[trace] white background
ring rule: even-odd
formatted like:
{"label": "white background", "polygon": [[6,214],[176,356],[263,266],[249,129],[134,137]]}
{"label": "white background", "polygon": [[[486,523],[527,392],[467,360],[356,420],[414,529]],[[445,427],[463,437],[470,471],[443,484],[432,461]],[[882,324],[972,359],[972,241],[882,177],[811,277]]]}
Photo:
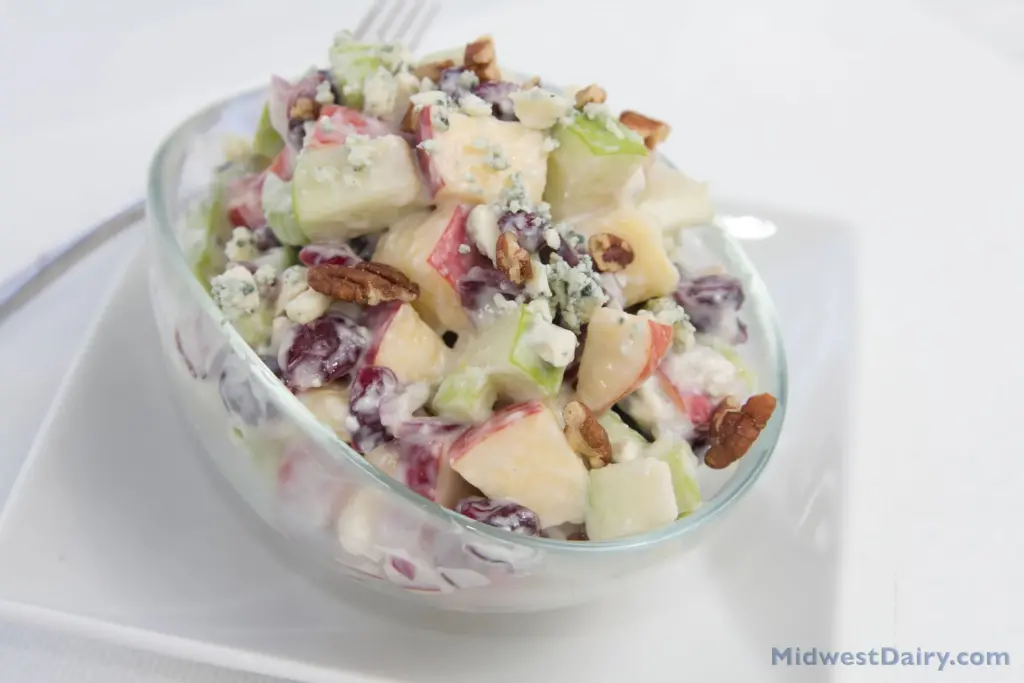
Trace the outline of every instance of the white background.
{"label": "white background", "polygon": [[[442,47],[491,31],[505,60],[560,82],[598,81],[610,91],[613,103],[666,117],[676,129],[665,150],[692,174],[712,181],[716,195],[817,212],[844,220],[858,230],[861,295],[857,311],[860,372],[855,387],[853,456],[844,485],[852,492],[838,644],[851,650],[885,645],[961,650],[1010,650],[1024,667],[1024,602],[1019,580],[1024,566],[1021,446],[1024,370],[1015,324],[1024,283],[1020,266],[1024,243],[1024,11],[1020,2],[761,2],[737,0],[669,2],[450,2],[426,47]],[[172,3],[71,3],[0,0],[0,278],[41,252],[141,196],[148,157],[169,128],[203,103],[262,81],[269,72],[292,73],[323,57],[330,34],[360,14],[363,3],[176,0]],[[0,671],[18,671],[17,681],[257,680],[18,627],[0,625]],[[674,41],[681,25],[707,27],[700,36]],[[0,446],[4,472],[25,453]]]}

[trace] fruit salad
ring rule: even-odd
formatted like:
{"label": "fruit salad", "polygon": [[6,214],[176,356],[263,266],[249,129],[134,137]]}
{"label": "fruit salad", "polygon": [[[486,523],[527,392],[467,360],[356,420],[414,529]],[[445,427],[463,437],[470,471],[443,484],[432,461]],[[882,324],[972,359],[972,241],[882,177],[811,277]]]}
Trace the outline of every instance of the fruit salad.
{"label": "fruit salad", "polygon": [[[742,359],[744,289],[740,280],[719,268],[704,268],[687,261],[686,229],[713,219],[707,188],[667,164],[655,151],[671,131],[667,124],[633,111],[614,115],[600,86],[561,88],[500,68],[490,37],[416,61],[401,45],[366,43],[341,32],[329,49],[327,64],[294,78],[274,77],[252,140],[230,140],[227,159],[212,180],[192,260],[195,273],[231,325],[310,411],[370,463],[417,494],[464,517],[516,534],[572,541],[603,541],[651,531],[696,511],[703,501],[702,472],[734,468],[772,417],[776,399],[756,392],[757,381]],[[247,426],[274,419],[250,400],[224,399],[229,410],[241,411]],[[286,457],[279,480],[294,481],[297,464]]]}

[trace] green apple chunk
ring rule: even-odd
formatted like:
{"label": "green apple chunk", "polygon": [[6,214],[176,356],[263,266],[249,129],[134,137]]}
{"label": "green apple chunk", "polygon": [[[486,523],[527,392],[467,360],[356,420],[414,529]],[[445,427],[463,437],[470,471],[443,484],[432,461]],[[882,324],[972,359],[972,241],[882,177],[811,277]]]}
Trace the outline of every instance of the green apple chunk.
{"label": "green apple chunk", "polygon": [[680,517],[696,510],[702,504],[702,498],[697,479],[696,458],[690,446],[686,441],[673,436],[669,436],[659,439],[647,449],[647,456],[665,462],[671,470],[672,482]]}
{"label": "green apple chunk", "polygon": [[588,212],[614,205],[629,181],[641,168],[647,158],[648,150],[622,124],[612,119],[591,119],[580,114],[571,124],[560,124],[552,134],[560,145],[549,155],[547,181],[544,199],[551,204],[552,215],[557,219]]}
{"label": "green apple chunk", "polygon": [[458,364],[459,369],[471,367],[480,368],[490,377],[501,397],[516,401],[524,401],[557,395],[561,386],[565,367],[572,359],[577,339],[573,333],[555,325],[541,313],[527,305],[518,305],[496,321],[479,335],[471,339],[464,348]]}
{"label": "green apple chunk", "polygon": [[269,111],[269,106],[265,103],[253,139],[252,147],[255,155],[263,157],[268,160],[272,160],[284,147],[284,142],[279,134],[273,127],[270,120]]}
{"label": "green apple chunk", "polygon": [[610,410],[601,415],[598,419],[599,424],[605,429],[612,447],[612,462],[627,462],[642,457],[649,444],[647,440],[639,433],[628,426],[616,412]]}
{"label": "green apple chunk", "polygon": [[609,465],[589,472],[588,504],[585,515],[585,524],[588,537],[593,541],[609,540],[646,532],[674,521],[679,515],[673,484],[671,468],[666,462],[655,458],[642,458],[628,462]]}
{"label": "green apple chunk", "polygon": [[338,34],[329,52],[330,70],[337,85],[340,90],[346,106],[362,110],[365,101],[364,84],[367,78],[382,68],[391,73],[395,73],[406,56],[398,45],[357,42],[350,34]]}
{"label": "green apple chunk", "polygon": [[497,391],[489,374],[481,368],[467,367],[445,377],[432,400],[431,407],[437,415],[473,423],[482,421],[489,417],[497,397]]}
{"label": "green apple chunk", "polygon": [[233,320],[232,324],[246,343],[254,348],[259,349],[263,347],[269,342],[272,330],[273,310],[268,306],[262,306],[252,313]]}
{"label": "green apple chunk", "polygon": [[261,191],[261,204],[269,226],[277,238],[282,244],[300,246],[307,243],[308,239],[299,226],[294,208],[293,197],[293,185],[291,181],[284,181],[274,173],[268,173],[265,177]]}
{"label": "green apple chunk", "polygon": [[287,268],[297,263],[297,257],[296,250],[292,247],[274,247],[264,252],[251,261],[257,267],[265,265],[272,267],[279,273],[283,272]]}
{"label": "green apple chunk", "polygon": [[371,139],[350,135],[344,144],[307,148],[298,157],[292,183],[292,201],[298,224],[305,236],[313,241],[334,241],[347,239],[388,227],[415,207],[421,196],[422,188],[410,147],[400,136],[392,135]]}

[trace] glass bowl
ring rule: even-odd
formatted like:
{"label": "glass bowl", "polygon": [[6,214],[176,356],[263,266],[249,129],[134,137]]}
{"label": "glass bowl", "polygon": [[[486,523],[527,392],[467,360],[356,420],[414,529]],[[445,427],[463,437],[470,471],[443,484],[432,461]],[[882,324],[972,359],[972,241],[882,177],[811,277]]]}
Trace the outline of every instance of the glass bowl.
{"label": "glass bowl", "polygon": [[729,272],[741,278],[747,294],[743,314],[751,336],[741,352],[759,380],[757,389],[778,397],[777,411],[751,451],[717,479],[715,491],[696,512],[658,530],[614,541],[574,542],[516,535],[467,519],[422,497],[373,467],[313,416],[272,373],[221,314],[191,270],[190,217],[197,202],[205,197],[213,170],[223,162],[223,141],[226,134],[252,135],[266,94],[262,88],[214,104],[183,123],[158,149],[149,172],[147,198],[151,297],[173,394],[206,453],[230,485],[273,531],[272,538],[298,568],[307,567],[322,576],[325,564],[332,581],[361,583],[385,592],[441,608],[472,611],[535,611],[580,603],[613,589],[614,582],[693,548],[714,531],[712,524],[758,479],[776,445],[785,413],[787,388],[785,359],[776,315],[763,282],[735,240],[715,225],[690,230]]}

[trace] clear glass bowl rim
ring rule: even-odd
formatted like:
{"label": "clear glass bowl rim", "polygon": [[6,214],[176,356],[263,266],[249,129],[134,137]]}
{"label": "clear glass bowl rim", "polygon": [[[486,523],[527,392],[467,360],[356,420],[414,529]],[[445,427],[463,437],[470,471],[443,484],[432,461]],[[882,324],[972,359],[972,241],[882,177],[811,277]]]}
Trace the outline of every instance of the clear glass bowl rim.
{"label": "clear glass bowl rim", "polygon": [[[788,395],[788,369],[778,315],[758,272],[735,239],[723,230],[724,238],[734,253],[730,255],[743,267],[747,282],[746,301],[756,300],[769,321],[768,330],[772,338],[767,340],[770,355],[774,355],[778,387],[777,406],[774,416],[757,441],[758,452],[748,454],[744,459],[754,456],[757,460],[744,476],[733,476],[710,501],[705,501],[696,512],[652,531],[615,540],[578,542],[513,534],[470,519],[421,496],[379,470],[343,441],[327,426],[317,420],[295,395],[285,387],[227,321],[195,277],[175,233],[175,224],[165,210],[165,188],[170,180],[164,173],[176,173],[180,167],[168,165],[175,155],[186,155],[191,138],[201,131],[205,122],[216,120],[218,113],[233,103],[258,96],[267,89],[259,85],[209,104],[177,126],[160,144],[149,166],[146,190],[146,209],[150,230],[157,236],[153,248],[172,250],[179,258],[172,259],[174,276],[186,280],[186,288],[197,301],[199,309],[212,320],[227,338],[227,342],[255,371],[253,377],[282,410],[283,418],[293,421],[311,438],[340,460],[345,461],[382,489],[424,512],[436,521],[465,527],[500,542],[517,544],[536,550],[575,553],[619,554],[643,548],[649,549],[692,533],[719,516],[746,493],[763,471],[775,450],[785,417]],[[674,167],[664,155],[658,156]]]}

